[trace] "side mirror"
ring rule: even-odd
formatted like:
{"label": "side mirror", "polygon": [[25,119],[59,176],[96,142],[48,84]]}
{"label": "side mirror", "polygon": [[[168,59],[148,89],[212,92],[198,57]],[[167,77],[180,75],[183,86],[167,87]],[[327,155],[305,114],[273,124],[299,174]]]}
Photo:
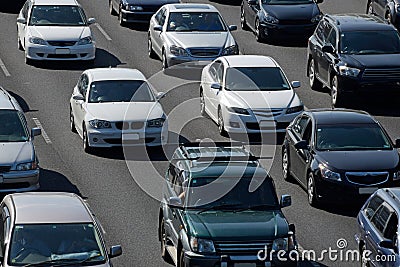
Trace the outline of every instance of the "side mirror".
{"label": "side mirror", "polygon": [[89,18],[87,21],[88,25],[90,25],[96,23],[96,19],[94,18]]}
{"label": "side mirror", "polygon": [[81,95],[75,95],[74,94],[73,99],[79,101],[83,101],[86,99]]}
{"label": "side mirror", "polygon": [[212,83],[211,86],[212,89],[221,90],[222,88],[221,84],[217,83]]}
{"label": "side mirror", "polygon": [[256,5],[257,1],[255,0],[249,0],[247,1],[249,5]]}
{"label": "side mirror", "polygon": [[397,138],[395,141],[395,148],[400,148],[400,138]]}
{"label": "side mirror", "polygon": [[286,207],[291,206],[292,202],[291,200],[291,196],[289,195],[282,195],[281,198],[280,205],[282,208]]}
{"label": "side mirror", "polygon": [[334,47],[330,44],[326,44],[328,45],[324,45],[322,48],[322,52],[327,53],[333,54],[334,52]]}
{"label": "side mirror", "polygon": [[158,92],[160,93],[157,93],[156,98],[158,100],[163,99],[161,98],[165,97],[166,93],[162,92]]}
{"label": "side mirror", "polygon": [[236,31],[237,30],[237,26],[235,25],[229,25],[229,27],[228,27],[230,31]]}
{"label": "side mirror", "polygon": [[390,249],[394,249],[394,245],[392,241],[390,240],[382,240],[379,244],[380,247]]}
{"label": "side mirror", "polygon": [[31,131],[31,135],[32,137],[41,135],[41,128],[35,127],[36,128],[32,128]]}
{"label": "side mirror", "polygon": [[116,246],[112,246],[110,249],[109,258],[113,258],[121,255],[122,253],[122,247],[119,245],[114,245]]}
{"label": "side mirror", "polygon": [[17,23],[26,24],[26,19],[21,17],[19,18],[17,18]]}
{"label": "side mirror", "polygon": [[297,149],[309,149],[309,146],[307,141],[305,140],[301,140],[294,144],[294,147]]}
{"label": "side mirror", "polygon": [[323,0],[316,0],[317,5],[318,4],[323,3]]}
{"label": "side mirror", "polygon": [[161,25],[157,25],[153,27],[154,32],[155,31],[157,31],[161,32],[162,30],[162,26]]}
{"label": "side mirror", "polygon": [[173,208],[181,208],[183,207],[181,199],[178,197],[170,197],[168,200],[168,206],[172,207]]}
{"label": "side mirror", "polygon": [[300,81],[292,81],[291,84],[293,88],[299,88],[301,85]]}

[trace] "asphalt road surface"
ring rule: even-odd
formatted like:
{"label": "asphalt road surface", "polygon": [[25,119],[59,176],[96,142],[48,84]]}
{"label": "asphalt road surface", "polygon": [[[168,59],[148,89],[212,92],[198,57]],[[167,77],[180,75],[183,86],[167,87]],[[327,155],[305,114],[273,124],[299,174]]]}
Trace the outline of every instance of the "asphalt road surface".
{"label": "asphalt road surface", "polygon": [[[41,167],[41,191],[64,191],[75,192],[86,198],[105,229],[108,246],[120,243],[123,247],[123,255],[114,260],[115,266],[169,266],[161,260],[157,232],[158,200],[161,184],[161,175],[166,171],[167,161],[160,150],[126,149],[101,150],[93,155],[84,154],[79,136],[69,130],[69,98],[81,72],[93,66],[82,63],[48,63],[29,66],[24,63],[24,53],[17,48],[16,19],[22,0],[0,5],[0,85],[14,94],[23,106],[31,126],[35,126],[34,118],[40,122],[46,134],[35,140]],[[210,138],[214,140],[226,140],[219,136],[216,125],[210,120],[200,117],[198,95],[200,69],[184,69],[161,72],[161,62],[147,57],[147,27],[120,27],[116,17],[109,14],[107,0],[80,0],[89,18],[94,16],[99,24],[91,26],[97,41],[97,55],[94,66],[99,67],[117,66],[140,69],[154,83],[157,90],[169,93],[161,102],[169,115],[172,140],[192,140]],[[298,241],[304,250],[316,250],[317,256],[323,249],[338,249],[337,241],[342,238],[347,240],[347,249],[356,249],[355,240],[357,206],[345,205],[332,206],[322,209],[311,208],[308,204],[306,194],[298,185],[282,181],[280,144],[267,146],[263,154],[276,155],[273,161],[264,161],[276,183],[278,194],[291,194],[294,204],[284,210],[289,221],[295,223]],[[257,43],[252,33],[240,29],[233,33],[243,54],[258,54],[273,56],[284,69],[290,80],[299,80],[303,85],[296,91],[308,109],[329,107],[329,93],[312,91],[308,84],[306,74],[306,42]],[[354,107],[366,110],[377,117],[393,139],[400,135],[399,98],[382,94],[370,98],[354,99]],[[320,7],[324,13],[365,12],[366,0],[326,0]],[[197,2],[212,3],[219,9],[228,23],[239,25],[240,1],[232,0],[204,1]],[[302,263],[306,266],[356,266],[357,262],[330,261],[325,254],[325,259]],[[251,149],[260,154],[260,147],[252,144]]]}

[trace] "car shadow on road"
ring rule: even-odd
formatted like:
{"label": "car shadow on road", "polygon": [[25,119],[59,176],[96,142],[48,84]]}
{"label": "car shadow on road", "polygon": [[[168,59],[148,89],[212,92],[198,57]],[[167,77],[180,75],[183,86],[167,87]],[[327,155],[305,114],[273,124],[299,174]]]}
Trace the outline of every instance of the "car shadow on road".
{"label": "car shadow on road", "polygon": [[112,67],[116,67],[116,66],[125,64],[120,61],[116,56],[105,50],[101,48],[96,48],[96,58],[94,62],[76,61],[38,61],[31,63],[34,67],[43,69],[62,70],[84,70],[92,68]]}
{"label": "car shadow on road", "polygon": [[195,81],[200,81],[201,79],[201,75],[203,68],[203,67],[207,65],[207,63],[202,64],[198,64],[195,62],[188,62],[190,63],[185,63],[173,66],[166,69],[163,72],[165,75],[186,80]]}
{"label": "car shadow on road", "polygon": [[11,91],[7,90],[7,91],[11,96],[15,98],[22,109],[24,113],[31,112],[36,112],[39,110],[34,110],[30,109],[29,105],[25,100],[24,98],[17,94]]}
{"label": "car shadow on road", "polygon": [[232,140],[237,141],[243,142],[244,144],[257,145],[282,145],[283,143],[285,134],[284,133],[280,133],[274,134],[276,133],[273,133],[269,134],[247,134],[249,135],[243,134],[230,134],[229,136]]}
{"label": "car shadow on road", "polygon": [[25,0],[13,0],[9,1],[2,1],[5,3],[1,3],[0,8],[0,13],[18,14],[22,8],[25,2]]}
{"label": "car shadow on road", "polygon": [[294,38],[295,37],[287,38],[281,37],[266,39],[263,43],[274,46],[285,47],[297,47],[302,48],[307,47],[307,38],[300,36],[302,37]]}
{"label": "car shadow on road", "polygon": [[242,0],[210,0],[210,2],[219,4],[223,5],[236,6],[241,6]]}
{"label": "car shadow on road", "polygon": [[151,24],[147,23],[135,23],[137,24],[131,23],[124,27],[126,27],[134,31],[143,32],[147,32],[149,29],[149,25]]}
{"label": "car shadow on road", "polygon": [[379,94],[377,93],[366,95],[368,94],[357,94],[353,96],[348,100],[349,104],[345,107],[354,109],[363,110],[369,113],[374,116],[383,116],[400,117],[400,109],[398,108],[400,105],[400,93],[388,93],[380,92]]}
{"label": "car shadow on road", "polygon": [[49,169],[45,169],[41,168],[40,171],[40,187],[39,191],[44,192],[67,192],[74,193],[82,197],[82,196],[77,186],[70,181],[67,177],[60,173]]}

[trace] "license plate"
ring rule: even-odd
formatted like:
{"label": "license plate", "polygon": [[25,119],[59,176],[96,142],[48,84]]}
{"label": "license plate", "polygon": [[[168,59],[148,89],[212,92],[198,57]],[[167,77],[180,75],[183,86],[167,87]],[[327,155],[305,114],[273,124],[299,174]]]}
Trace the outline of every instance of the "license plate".
{"label": "license plate", "polygon": [[56,54],[70,54],[70,50],[67,48],[59,48],[55,50]]}
{"label": "license plate", "polygon": [[256,263],[236,263],[235,262],[234,267],[256,267]]}
{"label": "license plate", "polygon": [[139,138],[139,134],[123,134],[123,140],[139,140],[140,136]]}
{"label": "license plate", "polygon": [[260,122],[260,126],[261,128],[266,127],[274,127],[276,126],[276,122],[274,121],[264,121],[266,120]]}
{"label": "license plate", "polygon": [[375,192],[375,191],[379,189],[376,187],[366,187],[364,188],[359,188],[359,194],[371,194]]}

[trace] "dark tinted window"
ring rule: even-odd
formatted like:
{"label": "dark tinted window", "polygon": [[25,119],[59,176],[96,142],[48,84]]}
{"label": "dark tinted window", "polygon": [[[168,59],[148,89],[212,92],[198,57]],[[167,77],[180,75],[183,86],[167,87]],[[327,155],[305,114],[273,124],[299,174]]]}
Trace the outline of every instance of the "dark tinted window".
{"label": "dark tinted window", "polygon": [[280,68],[276,67],[239,67],[235,68],[231,68],[227,69],[225,85],[226,90],[238,91],[259,91],[257,90],[265,91],[290,90],[290,87],[283,73]]}
{"label": "dark tinted window", "polygon": [[389,220],[384,231],[384,237],[388,239],[393,241],[397,241],[397,236],[398,222],[398,218],[397,214],[393,212],[391,215]]}
{"label": "dark tinted window", "polygon": [[341,34],[340,39],[340,49],[342,54],[395,54],[400,53],[400,38],[398,32],[394,30],[388,31],[361,31],[345,32]]}
{"label": "dark tinted window", "polygon": [[335,29],[332,29],[329,34],[327,39],[327,43],[329,43],[333,45],[333,47],[337,48],[336,47],[336,41],[337,35]]}
{"label": "dark tinted window", "polygon": [[390,214],[391,214],[389,209],[386,206],[382,205],[375,214],[372,218],[371,222],[376,228],[379,232],[383,233],[383,231],[389,218]]}
{"label": "dark tinted window", "polygon": [[31,15],[29,25],[40,26],[82,26],[86,25],[86,20],[83,12],[80,7],[76,6],[68,6],[64,5],[58,6],[53,5],[51,6],[37,5],[33,6]]}
{"label": "dark tinted window", "polygon": [[23,116],[19,111],[13,110],[0,110],[0,142],[24,142],[29,140],[29,133],[25,123],[25,120]]}
{"label": "dark tinted window", "polygon": [[383,200],[378,196],[374,196],[370,201],[364,211],[368,219],[371,219],[380,206],[383,202]]}
{"label": "dark tinted window", "polygon": [[301,137],[302,137],[302,134],[306,126],[309,119],[308,117],[304,116],[300,118],[299,118],[297,122],[295,124],[293,128],[293,129],[298,136]]}

